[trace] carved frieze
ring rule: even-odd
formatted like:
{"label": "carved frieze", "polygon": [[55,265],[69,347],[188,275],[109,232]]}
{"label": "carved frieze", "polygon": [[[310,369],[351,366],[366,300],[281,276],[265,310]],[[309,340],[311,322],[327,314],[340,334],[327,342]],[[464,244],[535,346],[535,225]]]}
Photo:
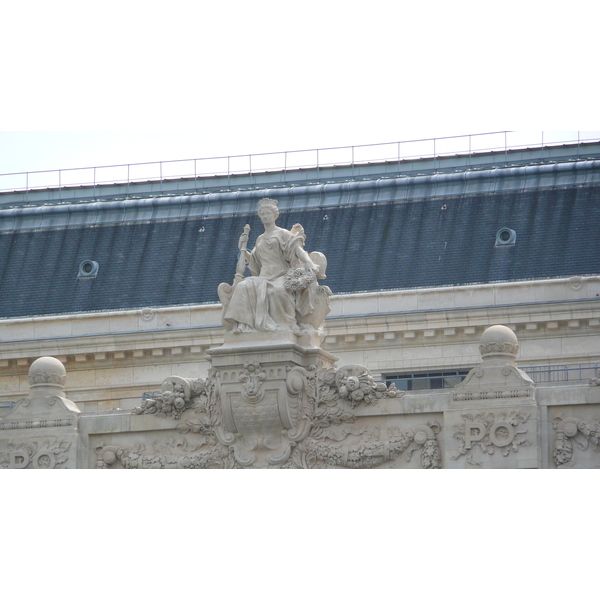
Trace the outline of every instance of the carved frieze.
{"label": "carved frieze", "polygon": [[[227,456],[239,467],[261,466],[294,468],[323,467],[372,468],[393,460],[404,453],[409,461],[415,451],[420,450],[422,468],[440,468],[441,460],[437,437],[440,428],[438,424],[423,426],[404,431],[390,428],[381,440],[377,429],[362,428],[358,430],[350,425],[357,419],[354,410],[361,404],[375,404],[379,399],[400,397],[405,393],[374,381],[372,374],[362,365],[350,365],[337,369],[314,365],[307,368],[301,366],[273,367],[249,360],[240,368],[211,369],[207,379],[191,382],[171,377],[161,391],[136,410],[137,414],[153,413],[163,417],[179,418],[187,409],[193,409],[195,414],[184,417],[176,429],[181,435],[198,434],[209,448],[186,453],[194,459],[187,463],[180,455],[154,449],[152,455],[141,448],[99,447],[98,467],[118,465],[129,468],[201,468],[223,467]],[[188,401],[191,405],[178,403],[179,413],[175,412],[177,398]]]}
{"label": "carved frieze", "polygon": [[480,344],[479,349],[481,355],[484,356],[492,354],[503,354],[516,356],[519,349],[519,344],[515,342],[509,341],[493,341]]}
{"label": "carved frieze", "polygon": [[[185,437],[180,442],[171,437],[165,444],[156,444],[150,453],[146,453],[146,444],[137,444],[130,448],[119,446],[107,446],[101,445],[96,448],[97,462],[97,468],[111,468],[118,464],[127,469],[193,469],[232,468],[236,467],[230,452],[219,447],[212,442],[205,440],[197,444],[190,444]],[[204,444],[209,447],[204,449]]]}
{"label": "carved frieze", "polygon": [[7,452],[0,451],[0,467],[7,469],[22,469],[26,468],[43,469],[65,468],[68,461],[68,453],[71,446],[70,442],[51,440],[42,442],[30,441],[20,443],[9,441],[6,446]]}
{"label": "carved frieze", "polygon": [[533,395],[533,388],[520,388],[518,389],[481,390],[459,392],[453,393],[452,397],[454,401],[470,401],[483,400],[504,399],[527,398],[531,398]]}
{"label": "carved frieze", "polygon": [[428,423],[427,427],[423,425],[403,432],[397,427],[387,428],[385,440],[381,440],[379,428],[365,428],[357,434],[351,429],[346,429],[346,435],[356,435],[360,438],[356,442],[337,443],[324,440],[317,440],[311,437],[295,448],[285,468],[323,468],[332,467],[355,468],[373,468],[393,461],[406,451],[406,461],[410,462],[414,453],[420,449],[420,464],[422,468],[441,468],[441,456],[437,436],[441,429],[438,423]]}
{"label": "carved frieze", "polygon": [[62,419],[48,419],[30,420],[8,421],[0,422],[0,430],[15,430],[32,429],[56,427],[73,427],[75,422],[74,418],[66,418]]}

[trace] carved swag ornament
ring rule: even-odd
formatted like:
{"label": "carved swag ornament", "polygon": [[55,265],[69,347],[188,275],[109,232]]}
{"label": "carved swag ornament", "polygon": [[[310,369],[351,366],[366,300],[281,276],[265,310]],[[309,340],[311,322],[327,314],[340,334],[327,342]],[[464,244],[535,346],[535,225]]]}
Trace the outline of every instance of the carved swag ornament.
{"label": "carved swag ornament", "polygon": [[[267,368],[255,362],[248,362],[236,376],[242,388],[237,402],[224,402],[220,395],[223,373],[211,369],[206,380],[167,379],[159,392],[149,397],[133,412],[183,420],[176,428],[181,435],[196,434],[193,445],[184,436],[180,442],[173,439],[166,445],[153,447],[152,454],[146,453],[146,447],[140,445],[130,448],[111,446],[98,446],[98,468],[113,467],[119,463],[126,468],[241,468],[255,466],[282,468],[325,468],[329,467],[372,468],[392,461],[404,454],[408,463],[419,450],[421,468],[441,468],[441,456],[437,438],[441,428],[437,421],[403,431],[396,428],[354,427],[355,409],[362,404],[373,405],[381,398],[399,398],[405,393],[375,380],[367,369],[359,365],[348,365],[338,369],[288,367],[285,376],[287,426],[266,413],[265,422],[249,430],[245,415],[251,406],[267,406],[275,401],[267,389],[272,382],[267,375]],[[270,451],[263,465],[256,461],[259,446]]]}

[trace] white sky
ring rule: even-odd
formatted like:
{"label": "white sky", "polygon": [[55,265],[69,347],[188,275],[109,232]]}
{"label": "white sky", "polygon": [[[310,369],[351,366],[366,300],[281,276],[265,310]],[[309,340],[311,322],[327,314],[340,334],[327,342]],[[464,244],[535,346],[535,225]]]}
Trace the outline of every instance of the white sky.
{"label": "white sky", "polygon": [[3,60],[0,106],[0,173],[353,145],[504,130],[594,129],[596,84],[585,58],[596,54],[591,20],[569,15],[558,2],[545,2],[543,11],[533,2],[505,2],[491,14],[483,13],[480,2],[441,2],[415,3],[372,1],[365,5],[334,1],[291,3],[263,1],[247,2],[113,2],[92,5],[61,1],[13,3],[3,8],[4,27],[0,43]]}
{"label": "white sky", "polygon": [[[597,130],[597,22],[587,5],[509,0],[501,3],[388,1],[200,1],[103,0],[4,2],[0,43],[0,173],[349,145],[504,130]],[[210,494],[195,474],[185,484],[171,476],[168,488],[147,476],[139,490],[98,496],[97,482],[81,487],[73,482],[54,509],[29,492],[10,499],[11,508],[35,500],[28,514],[40,514],[47,529],[50,507],[64,524],[65,509],[78,520],[69,522],[67,540],[96,553],[97,561],[82,552],[76,568],[102,586],[95,570],[108,564],[136,575],[131,592],[163,561],[150,552],[159,548],[155,533],[173,529],[170,548],[178,548],[181,540],[193,545],[186,552],[204,572],[227,576],[222,585],[243,593],[250,581],[265,586],[272,570],[289,577],[280,581],[292,599],[312,594],[350,598],[411,590],[428,591],[433,571],[446,588],[464,589],[466,567],[471,588],[483,588],[491,599],[505,595],[505,587],[487,587],[489,553],[530,561],[534,554],[552,564],[554,543],[536,547],[539,531],[530,521],[545,497],[538,500],[520,479],[516,494],[514,476],[498,485],[498,474],[466,480],[466,476],[440,474],[435,484],[408,472],[379,471],[364,485],[367,474],[341,474],[304,483],[288,474],[259,488],[246,477],[242,493],[239,483],[212,478]],[[167,551],[164,557],[167,577],[157,589],[173,595],[172,561],[181,585],[206,588]],[[118,538],[107,539],[111,554],[100,553],[104,522],[127,532],[138,519],[128,547]],[[28,537],[17,534],[7,543],[27,578],[32,563],[20,559],[29,552]],[[250,568],[240,572],[239,552],[266,557],[259,583]],[[570,581],[556,572],[544,579],[557,595],[570,592]],[[318,586],[312,578],[324,572],[334,587],[350,582],[356,595]],[[306,554],[287,561],[288,549],[302,536],[310,542]],[[519,594],[545,592],[542,579],[519,583]],[[59,530],[48,541],[53,555],[74,558],[71,545],[56,550]],[[225,490],[224,510],[215,512],[215,490]],[[561,554],[561,573],[569,574],[569,551]],[[309,586],[293,587],[299,577],[312,579]],[[581,531],[573,513],[568,531]],[[44,480],[56,500],[57,483]],[[42,583],[53,574],[36,570]],[[506,528],[505,542],[495,535]],[[365,564],[367,554],[380,558]],[[246,532],[253,521],[261,528]]]}

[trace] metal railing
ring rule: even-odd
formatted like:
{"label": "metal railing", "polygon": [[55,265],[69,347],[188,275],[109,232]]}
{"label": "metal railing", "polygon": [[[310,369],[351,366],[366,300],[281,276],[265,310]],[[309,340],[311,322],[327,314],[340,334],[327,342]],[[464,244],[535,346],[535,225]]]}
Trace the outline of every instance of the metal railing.
{"label": "metal railing", "polygon": [[600,132],[515,132],[503,131],[495,132],[384,143],[279,152],[126,164],[0,174],[0,193],[26,192],[44,189],[57,189],[114,185],[131,185],[147,181],[158,182],[172,181],[180,179],[191,180],[213,177],[227,177],[262,173],[296,171],[302,169],[320,169],[336,167],[354,167],[374,163],[390,163],[433,158],[433,169],[435,173],[437,160],[456,155],[469,158],[484,153],[504,153],[508,159],[508,152],[564,145],[577,145],[578,151],[583,144],[600,141]]}
{"label": "metal railing", "polygon": [[[580,363],[569,365],[560,365],[519,366],[519,368],[529,375],[535,383],[547,383],[583,381],[587,381],[600,375],[600,363]],[[450,388],[463,381],[469,371],[464,369],[459,371],[432,373],[418,373],[386,375],[384,380],[388,385],[393,382],[398,389],[409,391]]]}
{"label": "metal railing", "polygon": [[535,383],[564,382],[589,380],[597,376],[600,367],[600,363],[580,363],[582,364],[564,365],[525,366],[520,368],[528,374]]}

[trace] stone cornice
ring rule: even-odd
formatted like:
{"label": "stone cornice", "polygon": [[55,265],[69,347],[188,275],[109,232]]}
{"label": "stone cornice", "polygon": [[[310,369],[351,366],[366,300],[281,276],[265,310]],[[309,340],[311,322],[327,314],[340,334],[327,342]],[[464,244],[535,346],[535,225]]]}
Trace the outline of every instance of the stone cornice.
{"label": "stone cornice", "polygon": [[[377,348],[415,343],[432,345],[446,343],[469,343],[477,339],[485,327],[496,324],[507,325],[525,339],[577,335],[600,331],[600,276],[544,280],[332,296],[332,315],[326,320],[327,334],[323,348],[333,352],[348,348]],[[99,365],[161,362],[190,362],[205,359],[207,350],[223,343],[224,330],[220,324],[221,308],[219,304],[202,305],[13,319],[0,320],[0,370],[14,367],[23,368],[40,355],[57,356],[69,361],[76,368],[92,361]]]}
{"label": "stone cornice", "polygon": [[[432,311],[424,313],[402,313],[379,315],[338,317],[327,321],[327,334],[323,348],[335,352],[336,349],[359,347],[363,349],[411,344],[475,343],[485,327],[501,323],[518,332],[521,339],[589,334],[588,328],[600,333],[600,299],[576,302],[554,303],[550,306],[525,305]],[[0,344],[0,369],[16,366],[24,367],[41,354],[50,354],[73,362],[73,369],[79,364],[93,361],[99,365],[172,361],[185,362],[205,359],[207,349],[223,344],[223,328],[213,327],[131,332],[80,336],[58,339],[14,341],[9,344]]]}

